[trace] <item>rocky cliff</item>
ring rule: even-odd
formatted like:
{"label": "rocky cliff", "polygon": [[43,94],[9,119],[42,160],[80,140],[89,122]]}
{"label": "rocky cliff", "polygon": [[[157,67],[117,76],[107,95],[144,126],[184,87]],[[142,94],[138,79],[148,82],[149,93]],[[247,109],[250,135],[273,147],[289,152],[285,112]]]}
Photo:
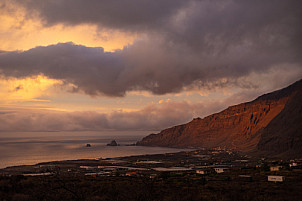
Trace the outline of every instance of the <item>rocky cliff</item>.
{"label": "rocky cliff", "polygon": [[290,155],[294,157],[302,157],[302,86],[298,92],[287,102],[283,110],[263,129],[258,132],[261,137],[257,146],[258,150],[266,152],[267,154],[271,154]]}
{"label": "rocky cliff", "polygon": [[[221,112],[202,118],[197,118],[186,124],[176,126],[164,130],[157,134],[152,134],[139,141],[136,145],[153,146],[186,147],[203,147],[207,148],[214,147],[222,147],[244,151],[249,151],[259,149],[263,150],[275,148],[275,144],[279,143],[282,148],[281,141],[275,140],[281,135],[290,135],[282,131],[297,132],[301,143],[301,127],[297,130],[293,129],[288,131],[287,126],[296,127],[297,124],[301,125],[301,102],[296,98],[301,97],[302,79],[287,88],[263,95],[253,101],[229,107]],[[283,151],[293,146],[300,146],[299,144],[284,146]],[[295,111],[295,120],[289,114]],[[290,125],[283,121],[284,118],[291,122]],[[296,112],[295,107],[299,106],[300,110]],[[293,140],[290,136],[287,140],[288,141]],[[276,133],[277,129],[281,131]],[[275,125],[279,125],[278,129]],[[283,131],[279,128],[282,127]]]}

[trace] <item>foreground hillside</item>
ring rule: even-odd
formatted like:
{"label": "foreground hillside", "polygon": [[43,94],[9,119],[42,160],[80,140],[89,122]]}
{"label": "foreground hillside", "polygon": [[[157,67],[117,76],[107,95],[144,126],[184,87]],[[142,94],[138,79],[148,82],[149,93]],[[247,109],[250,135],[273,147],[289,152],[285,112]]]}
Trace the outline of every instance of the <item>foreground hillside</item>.
{"label": "foreground hillside", "polygon": [[285,152],[295,153],[296,155],[301,153],[302,137],[301,127],[302,123],[301,113],[302,103],[301,99],[302,79],[286,88],[267,94],[261,96],[253,101],[229,107],[221,112],[202,118],[197,118],[188,123],[163,130],[158,134],[152,134],[139,141],[136,145],[151,146],[191,147],[206,147],[204,148],[219,147],[233,149],[241,151],[249,151],[260,150],[264,152],[273,152],[278,150],[278,153]]}

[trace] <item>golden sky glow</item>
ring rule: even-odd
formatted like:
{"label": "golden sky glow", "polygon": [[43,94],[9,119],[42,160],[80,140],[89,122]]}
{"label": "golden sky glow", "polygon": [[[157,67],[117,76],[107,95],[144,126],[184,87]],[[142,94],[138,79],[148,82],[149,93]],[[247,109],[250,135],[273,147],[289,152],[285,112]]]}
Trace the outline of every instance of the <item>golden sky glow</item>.
{"label": "golden sky glow", "polygon": [[47,27],[43,27],[41,23],[38,19],[25,19],[23,11],[20,9],[15,9],[15,11],[10,13],[4,13],[0,14],[0,50],[10,51],[17,50],[27,50],[39,46],[44,46],[71,41],[76,44],[79,44],[91,47],[103,47],[107,51],[113,51],[117,49],[121,49],[131,43],[136,39],[135,35],[107,29],[99,30],[96,25],[88,25],[88,24],[73,26],[68,26],[58,25]]}
{"label": "golden sky glow", "polygon": [[34,77],[30,77],[22,79],[7,79],[9,80],[0,79],[0,103],[4,104],[8,104],[17,102],[32,101],[36,102],[45,101],[49,101],[46,99],[37,99],[41,96],[49,96],[51,95],[49,91],[50,88],[57,84],[61,84],[61,81],[56,80],[52,79],[48,79],[47,77],[39,75],[39,76]]}
{"label": "golden sky glow", "polygon": [[[104,29],[100,30],[96,25],[88,24],[73,26],[68,26],[58,25],[47,27],[43,26],[42,22],[38,18],[32,19],[26,19],[24,11],[20,8],[13,5],[8,5],[10,9],[0,10],[0,17],[0,50],[7,51],[19,50],[24,51],[39,46],[47,46],[53,44],[68,42],[73,42],[73,43],[91,47],[103,47],[105,51],[113,51],[117,49],[121,49],[130,44],[136,39],[136,35],[122,32],[115,30]],[[39,75],[40,76],[21,79],[0,79],[0,104],[13,104],[17,103],[23,105],[27,102],[26,107],[29,103],[33,106],[50,106],[52,109],[64,111],[76,111],[91,110],[103,112],[109,112],[113,110],[133,111],[138,109],[124,107],[124,101],[113,101],[108,104],[108,98],[103,102],[97,99],[81,94],[65,93],[66,87],[62,90],[57,88],[54,93],[54,86],[63,82],[61,81],[52,79]],[[59,100],[52,100],[56,97]],[[68,102],[72,99],[75,101]],[[50,99],[44,97],[51,97]]]}

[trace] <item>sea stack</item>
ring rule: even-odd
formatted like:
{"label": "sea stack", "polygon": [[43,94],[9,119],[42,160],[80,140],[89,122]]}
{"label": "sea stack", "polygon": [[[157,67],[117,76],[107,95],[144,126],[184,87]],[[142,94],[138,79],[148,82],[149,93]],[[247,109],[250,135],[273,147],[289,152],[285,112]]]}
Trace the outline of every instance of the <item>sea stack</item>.
{"label": "sea stack", "polygon": [[118,146],[117,142],[114,140],[112,140],[111,143],[107,144],[107,146]]}

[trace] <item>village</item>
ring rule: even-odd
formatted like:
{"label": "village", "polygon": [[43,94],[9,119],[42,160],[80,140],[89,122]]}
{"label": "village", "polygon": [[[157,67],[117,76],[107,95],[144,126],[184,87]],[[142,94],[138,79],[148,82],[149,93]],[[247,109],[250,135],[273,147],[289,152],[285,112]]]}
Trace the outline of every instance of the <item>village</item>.
{"label": "village", "polygon": [[290,180],[298,174],[302,173],[302,159],[299,159],[287,161],[268,159],[263,158],[259,159],[241,155],[238,153],[218,148],[210,150],[201,150],[187,151],[176,153],[171,153],[152,155],[147,155],[133,156],[118,158],[108,158],[104,159],[100,158],[83,160],[62,161],[42,163],[35,165],[10,167],[0,170],[1,175],[45,176],[57,174],[66,175],[82,175],[94,177],[109,176],[130,176],[154,178],[163,174],[171,174],[195,177],[203,176],[208,179],[216,177],[221,174],[225,180],[236,179],[249,181],[258,180],[265,180],[275,182],[285,182],[286,179]]}
{"label": "village", "polygon": [[[38,178],[48,182],[59,180],[68,183],[76,178],[84,182],[107,182],[116,184],[120,182],[126,182],[126,184],[134,182],[158,186],[164,185],[168,188],[194,188],[203,198],[206,194],[210,201],[213,191],[222,190],[227,197],[229,191],[236,192],[241,199],[244,193],[240,194],[240,189],[244,191],[249,190],[250,197],[261,192],[267,192],[275,198],[286,195],[286,198],[294,198],[302,194],[302,159],[284,160],[280,160],[252,157],[228,150],[217,148],[208,150],[203,149],[173,153],[133,156],[117,158],[101,158],[41,163],[36,165],[10,167],[0,170],[1,179],[0,184],[1,190],[1,181],[16,177],[22,180]],[[260,194],[258,196],[263,196],[268,193]]]}

